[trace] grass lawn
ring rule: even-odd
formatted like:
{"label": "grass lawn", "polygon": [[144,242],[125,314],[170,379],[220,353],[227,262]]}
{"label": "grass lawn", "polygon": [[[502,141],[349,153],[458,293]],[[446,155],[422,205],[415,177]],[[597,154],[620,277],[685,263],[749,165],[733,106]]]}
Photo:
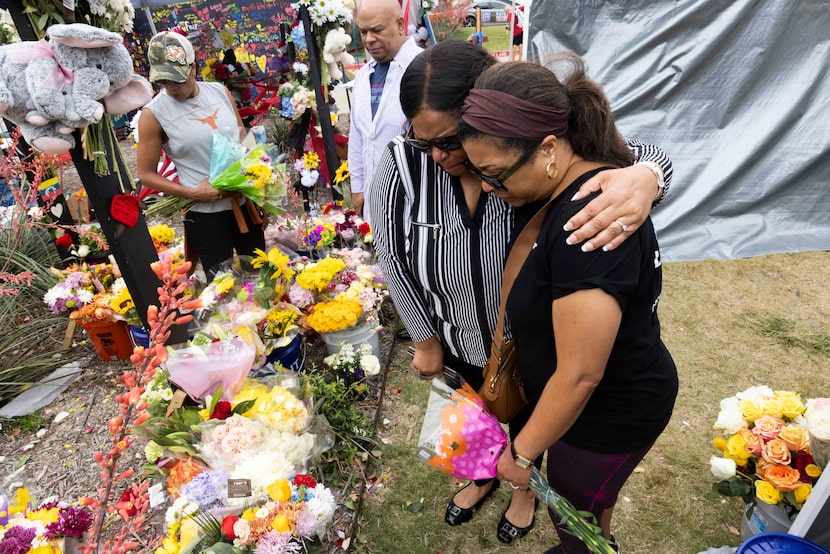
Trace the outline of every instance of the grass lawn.
{"label": "grass lawn", "polygon": [[[719,411],[719,401],[750,386],[766,384],[777,390],[796,390],[805,398],[830,396],[830,292],[825,283],[830,261],[830,252],[810,252],[725,261],[665,263],[663,292],[659,310],[664,340],[677,363],[681,386],[672,421],[622,491],[611,527],[626,554],[694,554],[715,546],[738,546],[742,502],[713,492],[708,459],[714,454],[712,426]],[[528,536],[508,547],[498,542],[494,530],[509,499],[509,488],[505,484],[470,522],[460,527],[448,527],[443,520],[446,502],[462,484],[417,461],[414,456],[430,385],[417,379],[405,350],[408,343],[397,343],[394,350],[383,415],[383,424],[377,429],[384,455],[369,471],[376,480],[369,487],[362,506],[358,531],[352,545],[358,554],[399,552],[436,554],[513,552],[538,554],[558,542],[546,512],[539,509],[535,528]]]}
{"label": "grass lawn", "polygon": [[[483,44],[483,47],[490,52],[504,51],[509,53],[510,43],[508,36],[509,31],[505,29],[503,25],[497,25],[493,26],[485,26],[481,28],[489,40]],[[461,40],[465,40],[475,31],[475,27],[462,27],[453,37]]]}

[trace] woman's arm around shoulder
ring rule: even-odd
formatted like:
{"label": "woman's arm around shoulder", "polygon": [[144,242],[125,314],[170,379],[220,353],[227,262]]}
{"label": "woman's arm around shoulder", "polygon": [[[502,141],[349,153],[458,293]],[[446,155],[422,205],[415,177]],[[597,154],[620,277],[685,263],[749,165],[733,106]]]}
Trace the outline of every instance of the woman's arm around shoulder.
{"label": "woman's arm around shoulder", "polygon": [[595,191],[603,191],[565,224],[565,231],[573,231],[568,238],[568,244],[577,244],[585,241],[581,249],[586,252],[599,248],[612,251],[634,233],[649,215],[651,208],[662,200],[669,188],[673,175],[672,164],[667,154],[659,147],[636,140],[629,140],[628,144],[635,158],[634,164],[630,167],[601,172],[582,185],[572,200],[578,200]]}

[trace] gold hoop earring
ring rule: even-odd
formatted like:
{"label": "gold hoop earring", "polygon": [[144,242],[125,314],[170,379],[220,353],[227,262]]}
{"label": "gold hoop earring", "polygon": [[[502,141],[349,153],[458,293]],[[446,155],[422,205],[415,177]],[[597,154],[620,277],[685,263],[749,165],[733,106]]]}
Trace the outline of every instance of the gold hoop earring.
{"label": "gold hoop earring", "polygon": [[[555,180],[558,175],[558,167],[555,162],[555,157],[551,156],[550,160],[546,166],[546,175],[549,180]],[[554,173],[551,177],[550,171],[553,165]]]}

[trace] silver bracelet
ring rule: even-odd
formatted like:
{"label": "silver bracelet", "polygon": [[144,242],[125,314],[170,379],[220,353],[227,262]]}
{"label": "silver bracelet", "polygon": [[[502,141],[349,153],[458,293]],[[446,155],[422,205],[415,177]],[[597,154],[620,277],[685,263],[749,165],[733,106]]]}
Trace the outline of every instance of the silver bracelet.
{"label": "silver bracelet", "polygon": [[653,172],[657,180],[659,195],[656,201],[658,201],[662,199],[665,193],[665,181],[662,169],[656,162],[645,160],[647,161],[639,161],[634,163],[633,165],[640,165],[648,168]]}

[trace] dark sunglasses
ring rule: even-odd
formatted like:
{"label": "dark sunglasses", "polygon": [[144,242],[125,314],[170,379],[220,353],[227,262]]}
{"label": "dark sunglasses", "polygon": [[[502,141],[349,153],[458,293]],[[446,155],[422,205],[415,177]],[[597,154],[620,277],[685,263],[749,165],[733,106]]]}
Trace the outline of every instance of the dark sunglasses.
{"label": "dark sunglasses", "polygon": [[409,145],[418,150],[425,152],[430,152],[433,147],[437,148],[443,151],[448,152],[454,151],[460,149],[462,145],[456,134],[445,136],[430,140],[416,139],[411,126],[404,138]]}
{"label": "dark sunglasses", "polygon": [[504,183],[512,175],[522,166],[528,161],[536,150],[530,150],[519,157],[517,161],[498,176],[493,176],[484,174],[469,161],[469,159],[465,160],[465,165],[469,173],[485,182],[493,188],[500,191],[507,192],[508,190]]}

